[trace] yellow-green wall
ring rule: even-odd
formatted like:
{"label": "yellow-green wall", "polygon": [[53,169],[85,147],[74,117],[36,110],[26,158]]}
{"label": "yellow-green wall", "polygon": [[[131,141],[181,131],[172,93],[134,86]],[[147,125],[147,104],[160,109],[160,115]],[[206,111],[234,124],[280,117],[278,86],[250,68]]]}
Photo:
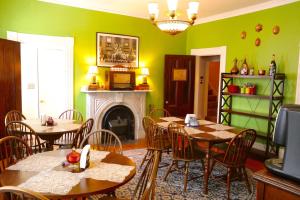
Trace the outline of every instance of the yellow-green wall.
{"label": "yellow-green wall", "polygon": [[[130,35],[139,37],[139,59],[150,69],[150,75],[148,81],[153,92],[147,95],[147,104],[152,104],[162,106],[163,100],[163,80],[164,54],[185,54],[185,49],[186,33],[176,37],[170,36],[160,31],[149,22],[149,20],[95,11],[47,3],[34,0],[0,0],[0,38],[6,38],[6,31],[12,31],[24,33],[39,34],[58,36],[67,36],[74,37],[74,106],[85,114],[85,94],[80,93],[80,88],[88,83],[86,76],[89,65],[95,65],[96,45],[96,32],[101,32]],[[99,78],[103,81],[105,69],[101,68]]]}
{"label": "yellow-green wall", "polygon": [[[278,72],[285,73],[287,77],[285,84],[284,103],[294,103],[295,99],[298,65],[300,42],[300,1],[282,6],[253,13],[212,22],[198,25],[190,28],[187,34],[187,40],[186,53],[190,54],[191,49],[216,47],[223,46],[227,46],[226,57],[226,71],[229,72],[233,65],[234,58],[242,59],[246,58],[251,67],[254,67],[256,73],[259,68],[263,68],[268,72],[270,62],[273,54],[275,54],[278,67]],[[234,98],[233,103],[235,109],[240,109],[249,111],[253,110],[263,113],[268,113],[268,102],[263,100],[251,100],[247,98]],[[233,124],[242,127],[246,126],[262,131],[267,130],[267,121],[235,115],[233,117]],[[253,82],[258,84],[258,93],[261,94],[263,93],[268,95],[270,85],[265,81],[243,80],[235,82],[240,85],[246,82]],[[277,35],[272,34],[272,28],[276,25],[280,26],[280,33]],[[255,31],[255,26],[259,23],[263,25],[263,29],[260,33]],[[242,31],[246,31],[248,36],[243,41],[239,36]],[[258,48],[254,43],[258,36],[261,40],[261,44]]]}
{"label": "yellow-green wall", "polygon": [[[267,69],[272,55],[275,53],[279,71],[287,74],[285,97],[285,103],[293,103],[295,99],[295,91],[297,77],[300,35],[300,2],[290,4],[249,14],[193,26],[184,33],[174,36],[170,36],[160,31],[151,24],[149,20],[70,7],[42,2],[35,0],[0,0],[0,37],[6,38],[6,31],[13,31],[25,33],[40,34],[59,36],[73,36],[75,41],[74,52],[74,103],[76,108],[85,113],[85,94],[80,93],[80,87],[88,83],[86,76],[89,65],[95,64],[96,44],[96,32],[104,32],[137,36],[140,40],[140,51],[139,58],[150,70],[149,82],[153,92],[147,95],[147,104],[162,106],[163,102],[163,71],[165,54],[190,54],[190,50],[196,48],[206,48],[222,46],[227,46],[226,70],[229,71],[232,66],[232,62],[235,57],[241,59],[246,57],[250,65],[257,69],[262,67]],[[257,100],[252,100],[249,108],[248,99],[239,98],[235,106],[239,108],[253,109],[257,106],[257,111],[265,111],[268,103]],[[233,120],[241,126],[247,124],[260,130],[265,130],[266,123],[260,120],[249,120],[245,117],[237,116]],[[271,34],[273,25],[279,25],[281,29],[278,35]],[[257,23],[263,24],[263,30],[259,33],[254,31]],[[261,46],[256,47],[253,42],[257,37],[261,38]],[[239,37],[242,31],[248,32],[245,41]],[[264,82],[259,82],[259,92],[264,92]],[[105,69],[101,68],[99,78],[103,81]]]}

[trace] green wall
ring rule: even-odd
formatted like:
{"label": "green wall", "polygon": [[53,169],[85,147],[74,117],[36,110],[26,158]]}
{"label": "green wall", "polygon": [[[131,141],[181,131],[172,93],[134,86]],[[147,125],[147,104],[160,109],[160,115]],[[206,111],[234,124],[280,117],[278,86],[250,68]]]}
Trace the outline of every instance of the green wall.
{"label": "green wall", "polygon": [[[12,31],[24,33],[39,34],[58,36],[67,36],[74,37],[75,44],[74,47],[74,106],[85,114],[85,94],[80,93],[80,88],[88,83],[86,76],[89,65],[95,65],[96,45],[96,32],[103,32],[130,35],[139,37],[139,59],[150,69],[150,75],[148,81],[153,92],[147,95],[147,104],[152,104],[162,106],[163,102],[163,80],[164,54],[185,54],[186,33],[178,36],[174,37],[161,32],[146,19],[141,19],[120,15],[106,13],[71,7],[41,2],[34,0],[0,0],[0,38],[6,38],[6,31]],[[104,76],[104,69],[101,68],[99,77],[103,82]]]}
{"label": "green wall", "polygon": [[[260,68],[268,70],[272,55],[275,54],[278,68],[278,72],[286,73],[287,77],[285,92],[284,103],[295,103],[295,98],[298,64],[300,37],[300,2],[244,15],[216,21],[195,26],[190,28],[187,35],[187,40],[186,53],[189,54],[191,49],[216,47],[223,46],[227,46],[226,71],[229,72],[233,65],[233,61],[236,56],[239,60],[247,58],[248,64],[255,69],[255,73]],[[233,103],[235,108],[247,110],[255,110],[259,112],[267,112],[268,108],[267,102],[262,100],[250,100],[246,98],[235,98]],[[262,131],[266,129],[266,124],[264,120],[252,119],[245,117],[234,115],[233,119],[233,123],[238,126],[248,126]],[[268,94],[269,87],[267,82],[258,81],[258,93],[263,93]],[[280,26],[280,32],[277,36],[272,34],[272,28],[275,24]],[[255,31],[255,26],[259,23],[263,25],[263,29],[260,33]],[[248,36],[243,41],[239,36],[242,31],[246,31]],[[253,43],[258,36],[261,40],[261,44],[258,48]],[[244,82],[253,82],[253,80],[245,80],[236,82],[240,85]]]}
{"label": "green wall", "polygon": [[[261,11],[254,13],[198,25],[192,27],[186,32],[173,37],[161,32],[151,24],[149,20],[76,8],[30,0],[0,0],[0,37],[6,38],[6,31],[14,31],[24,33],[41,34],[59,36],[73,36],[75,41],[74,52],[74,103],[76,108],[85,113],[85,94],[80,93],[80,87],[89,83],[86,77],[88,66],[95,64],[96,44],[96,32],[104,32],[136,36],[140,37],[140,51],[139,58],[150,70],[149,82],[153,92],[147,95],[147,104],[162,106],[163,102],[163,70],[165,54],[190,54],[190,50],[196,48],[205,48],[227,46],[226,71],[230,70],[234,58],[242,59],[246,57],[249,64],[257,71],[258,67],[268,69],[272,53],[275,53],[279,72],[286,73],[287,77],[285,95],[285,103],[293,103],[295,99],[295,92],[299,51],[300,33],[300,2]],[[262,112],[266,111],[267,103],[259,100],[250,100],[243,98],[238,98],[234,103],[237,108],[253,109]],[[237,125],[255,127],[259,130],[266,130],[266,121],[250,119],[236,115],[233,120]],[[266,93],[268,87],[265,82],[258,82],[258,89],[260,93]],[[282,31],[277,35],[272,34],[273,25],[279,25]],[[259,33],[254,30],[257,23],[263,24],[263,30]],[[255,47],[254,42],[257,37],[261,38],[261,46]],[[248,32],[245,41],[239,37],[242,31]],[[99,78],[103,81],[105,69],[101,68]]]}

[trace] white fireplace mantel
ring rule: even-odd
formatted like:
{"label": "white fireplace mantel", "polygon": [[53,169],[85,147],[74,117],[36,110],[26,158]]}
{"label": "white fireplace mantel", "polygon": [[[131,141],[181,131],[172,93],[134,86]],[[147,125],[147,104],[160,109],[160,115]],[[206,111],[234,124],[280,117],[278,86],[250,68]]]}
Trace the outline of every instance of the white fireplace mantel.
{"label": "white fireplace mantel", "polygon": [[80,91],[86,94],[86,118],[93,118],[95,121],[94,130],[101,129],[102,123],[103,118],[106,112],[111,108],[117,105],[123,105],[127,107],[131,110],[134,115],[135,121],[135,139],[144,138],[144,133],[142,125],[142,120],[145,115],[146,105],[146,94],[152,90],[92,90],[88,90],[84,88]]}

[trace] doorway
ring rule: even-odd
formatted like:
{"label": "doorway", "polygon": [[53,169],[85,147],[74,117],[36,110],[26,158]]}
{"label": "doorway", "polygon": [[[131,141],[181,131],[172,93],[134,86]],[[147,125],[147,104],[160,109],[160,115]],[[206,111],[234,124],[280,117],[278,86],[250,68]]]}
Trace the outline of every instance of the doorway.
{"label": "doorway", "polygon": [[193,113],[194,109],[194,97],[195,75],[195,56],[185,55],[165,55],[164,81],[164,107],[172,116],[176,116],[183,117],[189,113]]}
{"label": "doorway", "polygon": [[195,92],[194,109],[194,113],[200,118],[218,122],[219,95],[220,85],[220,74],[225,72],[226,62],[226,46],[221,47],[200,49],[192,49],[190,54],[196,56],[196,62],[195,85]]}
{"label": "doorway", "polygon": [[46,114],[53,117],[57,117],[65,110],[73,107],[73,48],[74,40],[70,37],[60,37],[39,35],[27,34],[12,32],[8,32],[7,35],[8,39],[21,42],[21,69],[22,105],[22,113],[28,118],[37,118],[42,114]]}

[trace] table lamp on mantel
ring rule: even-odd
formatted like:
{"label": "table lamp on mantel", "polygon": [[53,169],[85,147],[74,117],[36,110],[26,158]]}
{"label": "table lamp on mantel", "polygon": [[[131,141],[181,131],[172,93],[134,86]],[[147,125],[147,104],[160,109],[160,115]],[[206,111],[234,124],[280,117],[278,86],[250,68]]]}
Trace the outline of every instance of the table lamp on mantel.
{"label": "table lamp on mantel", "polygon": [[99,83],[97,83],[97,82],[96,78],[97,79],[96,75],[98,74],[98,70],[97,66],[90,66],[88,72],[88,73],[91,77],[91,81],[88,87],[89,90],[95,90],[99,89]]}
{"label": "table lamp on mantel", "polygon": [[143,76],[143,80],[142,84],[139,85],[139,88],[145,90],[149,90],[149,86],[147,82],[147,76],[149,76],[149,69],[145,67],[141,68],[141,75]]}

